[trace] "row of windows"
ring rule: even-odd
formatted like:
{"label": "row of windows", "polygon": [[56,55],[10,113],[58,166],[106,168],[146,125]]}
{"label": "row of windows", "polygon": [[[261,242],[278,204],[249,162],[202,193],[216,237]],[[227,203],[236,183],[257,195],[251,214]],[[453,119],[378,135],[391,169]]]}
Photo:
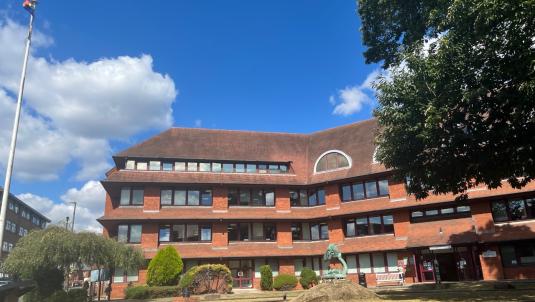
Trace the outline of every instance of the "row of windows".
{"label": "row of windows", "polygon": [[435,208],[420,210],[411,211],[411,221],[414,222],[434,220],[449,219],[453,217],[462,217],[470,215],[471,209],[469,205],[457,206],[450,205],[439,208]]}
{"label": "row of windows", "polygon": [[182,188],[178,189],[161,189],[161,205],[194,206],[212,206],[212,190],[208,189],[187,189]]}
{"label": "row of windows", "polygon": [[229,241],[276,241],[276,227],[274,223],[230,223],[227,228]]}
{"label": "row of windows", "polygon": [[5,226],[5,230],[11,231],[12,233],[16,233],[17,227],[16,223],[9,221],[11,220],[6,220]]}
{"label": "row of windows", "polygon": [[290,202],[292,207],[304,206],[308,206],[325,205],[325,191],[322,187],[318,189],[300,190],[290,190]]}
{"label": "row of windows", "polygon": [[295,240],[325,240],[329,239],[328,227],[327,223],[291,223],[292,239]]}
{"label": "row of windows", "polygon": [[131,271],[126,271],[120,268],[116,268],[114,272],[113,281],[113,283],[135,282],[137,282],[139,279],[137,270]]}
{"label": "row of windows", "polygon": [[359,182],[347,184],[341,186],[341,198],[343,202],[347,201],[360,200],[364,199],[377,197],[382,196],[386,196],[389,194],[388,185],[388,180],[384,179],[382,180],[371,181],[363,182]]}
{"label": "row of windows", "polygon": [[349,219],[345,221],[345,237],[353,237],[374,235],[383,234],[394,234],[394,223],[392,215],[377,215],[375,216],[369,216],[361,217],[353,219]]}
{"label": "row of windows", "polygon": [[275,206],[275,194],[274,190],[256,189],[249,189],[242,188],[238,189],[229,189],[228,194],[228,205],[253,206],[266,206],[271,207]]}
{"label": "row of windows", "polygon": [[14,247],[14,245],[15,244],[11,243],[4,241],[2,245],[2,251],[7,252],[11,252]]}
{"label": "row of windows", "polygon": [[492,202],[491,206],[493,218],[495,222],[511,221],[516,220],[530,219],[535,218],[535,198],[521,198],[505,201],[496,201]]}
{"label": "row of windows", "polygon": [[211,225],[185,224],[175,224],[171,225],[161,225],[159,228],[159,242],[187,242],[208,241],[212,241],[212,232]]}
{"label": "row of windows", "polygon": [[42,220],[42,219],[35,215],[31,215],[30,211],[29,209],[25,209],[23,206],[19,206],[16,202],[9,202],[8,204],[8,208],[12,211],[18,215],[20,211],[20,215],[24,218],[32,221],[32,223],[42,228],[46,228],[46,221]]}
{"label": "row of windows", "polygon": [[531,241],[529,242],[518,242],[504,245],[500,246],[500,250],[503,264],[506,267],[512,267],[526,265],[535,265],[535,242]]}
{"label": "row of windows", "polygon": [[126,169],[131,170],[170,171],[191,172],[242,173],[279,174],[284,173],[288,173],[288,164],[264,163],[250,163],[208,162],[186,161],[166,162],[168,161],[143,161],[127,160],[126,165]]}
{"label": "row of windows", "polygon": [[[348,273],[352,274],[363,273],[374,273],[397,272],[399,271],[397,253],[393,252],[379,252],[375,253],[364,253],[360,254],[344,255],[345,260],[348,268]],[[307,267],[315,271],[317,275],[321,275],[321,272],[329,269],[329,261],[324,261],[322,257],[307,257],[305,258],[298,258],[294,259],[295,276],[299,276],[303,268]]]}

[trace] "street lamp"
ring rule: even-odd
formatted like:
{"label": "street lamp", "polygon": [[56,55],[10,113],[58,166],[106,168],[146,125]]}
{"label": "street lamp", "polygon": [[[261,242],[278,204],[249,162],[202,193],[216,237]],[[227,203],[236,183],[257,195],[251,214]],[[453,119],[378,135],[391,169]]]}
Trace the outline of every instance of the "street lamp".
{"label": "street lamp", "polygon": [[76,212],[77,202],[75,201],[71,202],[69,202],[69,203],[74,205],[73,209],[72,222],[71,231],[74,232],[75,216]]}
{"label": "street lamp", "polygon": [[11,181],[15,152],[20,116],[25,80],[27,65],[31,43],[31,38],[36,4],[37,0],[24,0],[23,7],[30,13],[30,19],[28,33],[26,40],[25,52],[21,75],[18,93],[17,104],[15,114],[15,118],[13,126],[11,141],[8,160],[6,168],[6,173],[0,213],[0,244],[3,244],[7,207]]}

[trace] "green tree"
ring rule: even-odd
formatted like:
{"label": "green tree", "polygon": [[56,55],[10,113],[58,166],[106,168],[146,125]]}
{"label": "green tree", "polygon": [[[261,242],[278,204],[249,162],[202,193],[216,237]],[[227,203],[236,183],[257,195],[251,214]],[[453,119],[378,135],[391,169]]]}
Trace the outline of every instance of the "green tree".
{"label": "green tree", "polygon": [[260,267],[261,281],[261,289],[263,290],[267,290],[271,291],[273,288],[273,274],[270,265],[264,265]]}
{"label": "green tree", "polygon": [[299,281],[302,286],[304,289],[308,289],[313,286],[317,284],[318,284],[318,278],[314,270],[304,267],[306,268],[303,268],[300,274],[300,278]]}
{"label": "green tree", "polygon": [[[23,279],[33,279],[37,285],[37,291],[42,300],[58,288],[57,284],[63,282],[66,275],[71,266],[81,267],[83,265],[100,269],[112,270],[117,267],[121,267],[125,269],[137,269],[145,262],[141,251],[93,233],[74,233],[61,227],[50,227],[43,230],[32,231],[26,236],[20,239],[3,264],[3,268],[6,272]],[[63,276],[58,277],[58,272],[63,272]]]}
{"label": "green tree", "polygon": [[167,246],[167,247],[160,249],[154,258],[150,262],[148,266],[147,277],[147,284],[150,286],[158,286],[177,285],[181,273],[183,268],[183,262],[180,256],[177,252],[175,248],[171,246]]}
{"label": "green tree", "polygon": [[469,188],[482,184],[492,188],[500,187],[504,178],[515,188],[522,188],[535,177],[535,42],[535,0],[360,0],[358,9],[362,22],[363,42],[368,48],[364,54],[368,63],[381,62],[386,70],[385,75],[376,84],[379,106],[375,111],[380,127],[376,140],[378,147],[377,158],[400,179],[409,178],[408,190],[418,198],[426,198],[428,194],[465,193]]}

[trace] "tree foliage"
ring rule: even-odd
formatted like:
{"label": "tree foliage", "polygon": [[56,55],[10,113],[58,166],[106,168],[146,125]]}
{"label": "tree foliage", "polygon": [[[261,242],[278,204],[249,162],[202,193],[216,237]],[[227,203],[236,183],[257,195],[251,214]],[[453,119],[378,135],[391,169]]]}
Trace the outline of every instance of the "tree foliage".
{"label": "tree foliage", "polygon": [[228,267],[221,264],[205,264],[203,265],[195,266],[189,269],[182,277],[179,283],[180,288],[187,288],[194,294],[219,293],[228,293],[232,291],[232,276]]}
{"label": "tree foliage", "polygon": [[313,269],[304,267],[306,268],[303,268],[300,274],[300,277],[299,281],[301,285],[304,289],[308,289],[317,284],[318,284],[318,278],[314,270]]}
{"label": "tree foliage", "polygon": [[271,291],[273,288],[273,274],[270,265],[264,265],[260,267],[261,281],[261,289],[263,290],[267,290]]}
{"label": "tree foliage", "polygon": [[504,178],[515,188],[522,188],[535,177],[535,1],[531,0],[360,0],[359,5],[364,43],[368,48],[365,53],[367,62],[382,62],[387,72],[376,84],[379,107],[375,112],[380,128],[377,138],[378,149],[377,158],[388,168],[393,169],[399,179],[409,178],[408,190],[418,198],[425,198],[430,193],[465,193],[469,188],[482,184],[492,188],[500,187]]}
{"label": "tree foliage", "polygon": [[60,285],[64,278],[57,277],[58,271],[65,274],[72,265],[79,267],[86,265],[93,268],[108,269],[112,271],[117,267],[134,270],[139,268],[144,261],[141,251],[117,242],[94,233],[74,233],[61,227],[50,227],[43,230],[32,231],[26,236],[20,239],[3,264],[3,268],[6,272],[23,279],[32,279],[36,281],[38,291],[51,291],[40,293],[45,297],[57,288],[58,280]]}
{"label": "tree foliage", "polygon": [[292,274],[279,274],[274,278],[273,287],[275,289],[279,291],[284,291],[294,289],[296,286],[298,281],[296,276]]}
{"label": "tree foliage", "polygon": [[148,266],[147,277],[147,284],[150,286],[162,286],[177,285],[181,273],[183,268],[183,262],[180,256],[177,252],[175,248],[171,246],[168,246],[158,251],[156,255],[150,262]]}

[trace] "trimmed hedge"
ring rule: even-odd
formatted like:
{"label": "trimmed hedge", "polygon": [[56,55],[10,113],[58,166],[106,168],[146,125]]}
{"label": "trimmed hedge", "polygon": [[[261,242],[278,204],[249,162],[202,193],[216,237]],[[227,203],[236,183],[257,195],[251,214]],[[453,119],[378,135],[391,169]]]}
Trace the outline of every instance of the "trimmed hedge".
{"label": "trimmed hedge", "polygon": [[36,291],[32,291],[26,294],[23,299],[26,302],[87,302],[87,291],[83,289],[72,289],[67,292],[63,290],[57,290],[47,297],[40,297]]}
{"label": "trimmed hedge", "polygon": [[309,268],[303,268],[300,274],[300,278],[299,281],[301,285],[304,289],[308,289],[313,286],[318,284],[318,278],[314,270],[313,270]]}
{"label": "trimmed hedge", "polygon": [[182,289],[178,286],[157,286],[153,287],[145,286],[136,286],[132,287],[127,287],[125,290],[125,299],[149,299],[156,298],[173,297],[182,296]]}
{"label": "trimmed hedge", "polygon": [[298,281],[295,275],[285,274],[280,274],[274,278],[273,287],[275,289],[279,291],[282,291],[294,289],[296,286]]}
{"label": "trimmed hedge", "polygon": [[152,286],[168,286],[177,285],[181,273],[183,268],[183,262],[180,256],[174,247],[168,246],[158,251],[158,252],[153,259],[149,262],[147,273],[147,285]]}
{"label": "trimmed hedge", "polygon": [[195,266],[188,270],[182,277],[179,283],[179,287],[189,289],[191,294],[221,293],[228,293],[232,291],[232,284],[233,282],[230,270],[227,266],[220,264],[204,264],[206,265]]}
{"label": "trimmed hedge", "polygon": [[270,265],[264,265],[260,267],[261,281],[261,288],[262,290],[271,291],[273,288],[273,276],[272,271]]}

